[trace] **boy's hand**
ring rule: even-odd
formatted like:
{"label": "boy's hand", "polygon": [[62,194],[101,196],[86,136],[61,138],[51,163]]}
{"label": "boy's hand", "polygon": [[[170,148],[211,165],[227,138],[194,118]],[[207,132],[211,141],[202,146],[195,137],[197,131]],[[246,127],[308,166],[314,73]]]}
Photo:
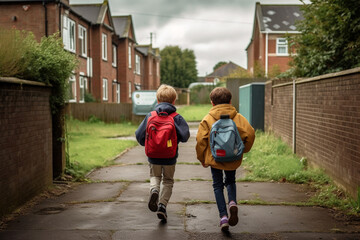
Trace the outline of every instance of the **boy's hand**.
{"label": "boy's hand", "polygon": [[203,162],[201,162],[202,166],[205,168],[209,167],[209,165],[207,165]]}

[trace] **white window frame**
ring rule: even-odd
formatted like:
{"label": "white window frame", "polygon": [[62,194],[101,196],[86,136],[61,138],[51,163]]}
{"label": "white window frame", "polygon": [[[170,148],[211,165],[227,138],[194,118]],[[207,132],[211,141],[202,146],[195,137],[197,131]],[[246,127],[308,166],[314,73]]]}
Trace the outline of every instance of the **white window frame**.
{"label": "white window frame", "polygon": [[105,78],[103,78],[103,85],[102,83],[103,91],[103,100],[106,101],[108,100],[108,80]]}
{"label": "white window frame", "polygon": [[104,33],[102,33],[102,59],[105,61],[107,61],[107,35]]}
{"label": "white window frame", "polygon": [[85,94],[87,90],[87,78],[84,76],[85,74],[81,72],[80,71],[79,82],[80,96],[78,97],[80,97],[79,101],[80,103],[84,103],[85,101]]}
{"label": "white window frame", "polygon": [[113,52],[112,57],[112,66],[115,67],[117,66],[117,49],[116,45],[113,44],[112,47],[112,54]]}
{"label": "white window frame", "polygon": [[131,93],[132,89],[132,84],[129,80],[128,86],[129,90],[129,98],[133,97],[132,96],[132,91]]}
{"label": "white window frame", "polygon": [[132,50],[131,43],[129,43],[128,50],[128,54],[129,68],[130,70],[132,67]]}
{"label": "white window frame", "polygon": [[140,67],[141,66],[140,63],[140,57],[137,53],[135,56],[135,70],[136,74],[140,75],[141,74]]}
{"label": "white window frame", "polygon": [[[73,94],[73,98],[70,98],[71,96],[69,93],[69,102],[75,102],[77,101],[76,88],[76,79],[75,75],[71,75],[69,79],[69,92],[70,90]],[[74,89],[73,87],[74,85]]]}
{"label": "white window frame", "polygon": [[[286,38],[277,38],[276,41],[276,55],[283,56],[287,56],[289,55],[288,50],[288,43]],[[280,51],[280,49],[284,49],[286,51],[284,52]]]}
{"label": "white window frame", "polygon": [[116,98],[118,104],[119,102],[120,104],[121,99],[120,101],[120,83],[117,83],[116,86],[116,94],[117,100]]}
{"label": "white window frame", "polygon": [[158,61],[156,63],[156,76],[160,76],[160,65]]}
{"label": "white window frame", "polygon": [[76,52],[76,34],[75,21],[71,20],[67,15],[63,15],[63,39],[64,49],[74,53]]}
{"label": "white window frame", "polygon": [[80,55],[84,57],[87,57],[87,29],[84,27],[80,25],[78,27],[79,43],[79,47]]}
{"label": "white window frame", "polygon": [[150,60],[149,63],[149,74],[152,75],[152,60]]}

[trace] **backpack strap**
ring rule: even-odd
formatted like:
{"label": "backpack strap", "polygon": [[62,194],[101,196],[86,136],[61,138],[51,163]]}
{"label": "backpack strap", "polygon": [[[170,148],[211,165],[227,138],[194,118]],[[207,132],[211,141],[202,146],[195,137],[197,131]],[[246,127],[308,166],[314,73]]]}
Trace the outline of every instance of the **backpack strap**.
{"label": "backpack strap", "polygon": [[156,111],[154,110],[155,111],[151,111],[151,116],[157,116],[158,115]]}
{"label": "backpack strap", "polygon": [[176,112],[171,113],[169,116],[172,116],[170,117],[174,118],[179,114]]}

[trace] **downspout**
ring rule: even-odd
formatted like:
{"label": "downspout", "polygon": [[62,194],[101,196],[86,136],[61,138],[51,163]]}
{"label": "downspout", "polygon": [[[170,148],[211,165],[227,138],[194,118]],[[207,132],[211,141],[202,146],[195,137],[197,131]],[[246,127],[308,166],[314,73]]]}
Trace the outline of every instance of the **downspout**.
{"label": "downspout", "polygon": [[268,77],[268,33],[266,30],[266,35],[265,50],[265,77]]}
{"label": "downspout", "polygon": [[59,19],[59,33],[62,38],[62,25],[61,12],[62,6],[61,2],[58,3],[59,9],[59,14],[58,19],[59,17],[58,21]]}
{"label": "downspout", "polygon": [[292,132],[292,137],[293,153],[296,153],[296,81],[294,77],[293,82],[293,111]]}
{"label": "downspout", "polygon": [[48,37],[48,24],[47,13],[47,9],[45,1],[42,2],[42,3],[44,7],[45,15],[45,36]]}

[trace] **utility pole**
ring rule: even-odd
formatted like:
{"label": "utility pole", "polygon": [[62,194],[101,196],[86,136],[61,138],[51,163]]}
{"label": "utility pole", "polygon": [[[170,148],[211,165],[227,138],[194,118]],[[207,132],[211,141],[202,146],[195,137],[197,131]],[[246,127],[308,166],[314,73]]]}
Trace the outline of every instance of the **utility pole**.
{"label": "utility pole", "polygon": [[153,42],[153,37],[155,42],[156,34],[152,32],[150,32],[150,44],[154,43]]}

